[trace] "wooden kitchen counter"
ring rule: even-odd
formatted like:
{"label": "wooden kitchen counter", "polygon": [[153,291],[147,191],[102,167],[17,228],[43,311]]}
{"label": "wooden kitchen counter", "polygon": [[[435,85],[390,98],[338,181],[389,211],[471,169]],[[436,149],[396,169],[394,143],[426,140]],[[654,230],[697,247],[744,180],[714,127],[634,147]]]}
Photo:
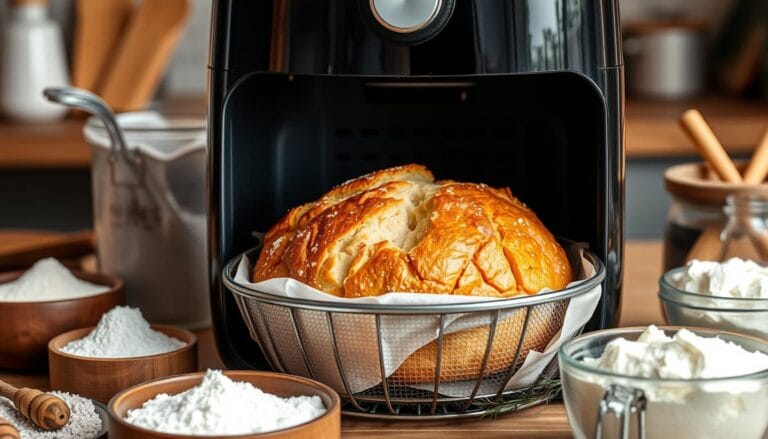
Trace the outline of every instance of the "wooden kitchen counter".
{"label": "wooden kitchen counter", "polygon": [[[342,425],[344,438],[377,438],[396,439],[438,437],[443,438],[572,438],[562,403],[552,403],[548,405],[535,407],[521,412],[499,416],[495,419],[476,419],[461,421],[385,421],[362,420],[345,416]],[[626,326],[664,323],[656,295],[657,291],[657,281],[661,272],[661,244],[657,242],[629,242],[626,247],[624,286],[621,325]],[[200,369],[223,367],[214,347],[211,330],[198,331]],[[48,376],[0,372],[0,378],[17,386],[48,387]]]}
{"label": "wooden kitchen counter", "polygon": [[[761,101],[749,101],[733,97],[715,95],[699,97],[689,101],[659,101],[636,99],[628,99],[626,106],[626,154],[629,159],[651,159],[695,156],[695,151],[688,138],[678,126],[679,115],[688,108],[699,108],[731,155],[749,155],[761,139],[768,124],[768,105]],[[83,139],[82,132],[83,119],[71,118],[49,124],[17,124],[0,120],[0,169],[59,168],[87,168],[90,164],[90,149]],[[202,112],[205,107],[205,100],[199,97],[175,97],[160,106],[160,110]]]}

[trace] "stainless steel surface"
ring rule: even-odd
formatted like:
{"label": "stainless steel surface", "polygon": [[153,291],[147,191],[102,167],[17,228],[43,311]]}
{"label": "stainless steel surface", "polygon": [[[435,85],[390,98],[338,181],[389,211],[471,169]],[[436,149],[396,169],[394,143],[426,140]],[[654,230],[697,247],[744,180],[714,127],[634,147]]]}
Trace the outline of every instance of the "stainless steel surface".
{"label": "stainless steel surface", "polygon": [[[346,414],[376,418],[421,419],[433,417],[462,417],[481,416],[504,406],[510,412],[551,399],[556,369],[551,362],[531,386],[507,390],[507,385],[537,342],[536,337],[554,326],[560,328],[570,299],[590,291],[601,283],[605,275],[605,266],[593,255],[587,252],[586,257],[596,270],[596,275],[580,284],[558,291],[525,297],[447,305],[375,305],[352,302],[327,302],[280,297],[239,285],[234,279],[240,256],[229,262],[223,270],[223,284],[233,294],[256,347],[260,346],[271,365],[278,371],[312,378],[330,385],[343,397]],[[408,331],[411,318],[433,318],[437,324],[435,366],[426,365],[430,372],[434,366],[434,378],[425,381],[423,377],[400,376],[385,372],[385,354],[383,346],[388,341],[381,322],[404,317],[397,321],[396,331]],[[440,376],[445,363],[451,359],[444,353],[445,325],[447,315],[468,314],[482,318],[488,334],[482,353],[482,360],[478,367],[470,366],[469,379],[448,382]],[[374,368],[366,369],[357,354],[363,343],[375,343],[378,353]],[[380,385],[353,392],[353,384],[362,374],[382,378]],[[369,334],[360,332],[362,324],[373,324],[375,341],[366,339]],[[245,253],[252,260],[258,256],[258,248]],[[514,316],[520,317],[519,324],[509,326]],[[330,360],[334,374],[329,374],[327,365]],[[504,354],[503,360],[498,360],[499,352]]]}
{"label": "stainless steel surface", "polygon": [[391,31],[399,33],[405,33],[414,32],[428,26],[435,18],[443,0],[370,0],[370,7],[374,17],[380,25]]}
{"label": "stainless steel surface", "polygon": [[[107,132],[111,141],[112,148],[124,158],[131,158],[124,135],[117,122],[115,114],[106,102],[97,95],[87,90],[69,86],[65,87],[49,87],[43,90],[43,94],[49,100],[66,106],[84,111],[95,116],[101,121]],[[126,160],[130,163],[134,162],[131,160]]]}

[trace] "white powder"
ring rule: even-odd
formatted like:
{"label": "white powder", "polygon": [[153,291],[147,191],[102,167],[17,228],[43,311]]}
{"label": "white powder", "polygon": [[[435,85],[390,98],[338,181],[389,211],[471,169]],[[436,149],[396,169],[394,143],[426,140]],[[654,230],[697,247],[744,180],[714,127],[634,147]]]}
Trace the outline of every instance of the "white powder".
{"label": "white powder", "polygon": [[768,269],[752,261],[738,258],[732,258],[724,262],[715,262],[694,260],[689,262],[684,272],[678,274],[673,280],[676,287],[688,292],[722,297],[741,298],[768,298]]}
{"label": "white powder", "polygon": [[0,284],[0,301],[11,302],[31,302],[61,300],[89,296],[108,291],[111,287],[90,283],[77,278],[63,265],[54,258],[46,258],[38,261],[27,271],[14,281]]}
{"label": "white powder", "polygon": [[93,402],[89,399],[72,394],[55,391],[51,393],[59,397],[67,403],[71,411],[69,423],[57,431],[46,431],[39,428],[21,415],[10,400],[0,397],[0,416],[10,421],[20,433],[22,439],[89,439],[97,437],[102,429],[102,421],[95,409]]}
{"label": "white powder", "polygon": [[262,391],[249,383],[232,381],[220,371],[208,370],[201,384],[177,395],[159,394],[155,398],[144,403],[142,407],[128,412],[126,418],[127,422],[153,431],[180,434],[199,435],[229,435],[261,433],[287,428],[310,421],[324,413],[325,409],[319,396],[302,396],[283,398]]}
{"label": "white powder", "polygon": [[121,306],[117,306],[103,315],[95,329],[84,338],[72,341],[61,348],[62,351],[73,355],[86,357],[105,358],[120,358],[137,357],[169,352],[180,348],[186,344],[179,340],[152,329],[149,324],[143,317],[139,309]]}
{"label": "white powder", "polygon": [[[602,376],[580,370],[570,371],[562,376],[567,412],[576,438],[595,438],[596,421],[601,398],[608,387],[615,384],[631,389],[642,390],[647,400],[646,411],[646,433],[649,438],[697,439],[702,438],[761,438],[768,427],[768,379],[764,376],[718,381],[693,381],[697,379],[735,377],[768,370],[768,355],[760,352],[750,352],[737,345],[718,338],[701,337],[685,329],[680,330],[672,337],[668,337],[660,330],[651,326],[635,341],[617,339],[609,342],[600,358],[584,359],[586,365],[634,378]],[[618,427],[614,417],[608,415],[603,439],[617,438]],[[633,415],[629,437],[637,437],[636,419]]]}

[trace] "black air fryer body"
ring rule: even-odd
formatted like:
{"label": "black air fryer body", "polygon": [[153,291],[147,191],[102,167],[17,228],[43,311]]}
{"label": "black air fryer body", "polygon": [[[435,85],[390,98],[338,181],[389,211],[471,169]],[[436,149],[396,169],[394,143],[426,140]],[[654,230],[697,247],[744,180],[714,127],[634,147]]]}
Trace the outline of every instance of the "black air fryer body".
{"label": "black air fryer body", "polygon": [[417,0],[435,4],[421,23],[397,21],[376,8],[388,0],[214,0],[210,68],[210,164],[209,168],[211,293],[214,325],[219,351],[229,368],[266,368],[261,352],[249,336],[232,296],[222,288],[219,275],[225,262],[254,245],[254,232],[265,231],[290,208],[314,199],[335,184],[373,170],[411,162],[426,164],[439,177],[511,187],[514,194],[531,206],[554,234],[587,243],[606,262],[608,270],[601,304],[590,324],[591,329],[615,326],[618,320],[623,252],[623,75],[617,0]]}

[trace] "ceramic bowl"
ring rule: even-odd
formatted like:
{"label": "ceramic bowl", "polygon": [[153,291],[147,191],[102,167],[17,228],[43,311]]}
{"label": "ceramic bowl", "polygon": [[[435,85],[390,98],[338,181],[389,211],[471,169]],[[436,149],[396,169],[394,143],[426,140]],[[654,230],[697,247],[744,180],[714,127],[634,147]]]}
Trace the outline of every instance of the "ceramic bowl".
{"label": "ceramic bowl", "polygon": [[197,337],[190,331],[168,326],[152,325],[153,329],[180,340],[186,344],[180,348],[170,352],[140,357],[118,358],[97,358],[77,356],[63,352],[61,348],[70,342],[84,337],[92,331],[94,327],[83,328],[67,332],[52,339],[48,345],[50,384],[53,389],[74,393],[105,403],[117,393],[133,385],[158,378],[197,371]]}
{"label": "ceramic bowl", "polygon": [[[73,275],[82,280],[111,287],[108,291],[90,296],[70,299],[34,302],[0,302],[0,365],[1,369],[26,370],[44,370],[47,364],[46,357],[46,348],[51,338],[66,331],[96,324],[104,313],[125,302],[124,286],[120,279],[109,275],[72,271]],[[0,284],[10,282],[17,279],[24,271],[0,273]]]}
{"label": "ceramic bowl", "polygon": [[[236,381],[246,381],[268,393],[283,397],[300,396],[319,396],[327,410],[324,414],[308,422],[289,428],[266,433],[242,435],[217,436],[231,439],[262,438],[321,439],[340,439],[340,400],[338,395],[328,386],[306,378],[283,374],[257,371],[227,371],[223,374]],[[205,373],[201,373],[182,375],[158,380],[138,385],[117,394],[108,404],[110,420],[110,439],[139,439],[198,438],[202,436],[193,436],[154,432],[128,423],[124,419],[129,410],[138,408],[161,392],[173,395],[183,392],[201,383]]]}

